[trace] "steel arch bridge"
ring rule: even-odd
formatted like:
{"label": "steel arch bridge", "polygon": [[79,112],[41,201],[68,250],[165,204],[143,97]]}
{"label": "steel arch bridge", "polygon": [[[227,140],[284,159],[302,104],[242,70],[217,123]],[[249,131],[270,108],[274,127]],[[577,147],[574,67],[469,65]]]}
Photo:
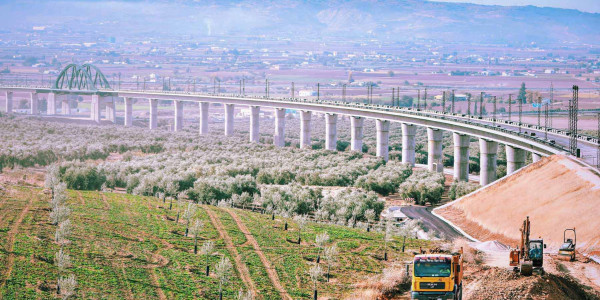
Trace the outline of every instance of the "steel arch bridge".
{"label": "steel arch bridge", "polygon": [[69,90],[81,90],[94,91],[100,89],[110,89],[110,85],[103,73],[96,66],[89,64],[77,65],[79,64],[69,64],[61,71],[56,80],[53,87],[54,89]]}

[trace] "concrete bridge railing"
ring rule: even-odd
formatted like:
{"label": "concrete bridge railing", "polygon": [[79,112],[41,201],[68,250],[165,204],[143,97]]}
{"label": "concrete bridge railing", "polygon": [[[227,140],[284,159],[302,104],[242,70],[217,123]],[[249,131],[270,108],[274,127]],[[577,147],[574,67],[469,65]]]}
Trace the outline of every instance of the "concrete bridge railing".
{"label": "concrete bridge railing", "polygon": [[[181,130],[183,122],[183,101],[198,102],[200,111],[200,134],[207,134],[210,102],[223,104],[225,117],[224,128],[224,135],[233,135],[234,106],[239,105],[250,107],[250,141],[259,142],[259,115],[262,107],[269,107],[275,109],[275,121],[274,144],[279,147],[283,147],[286,109],[298,110],[300,117],[300,147],[310,148],[312,113],[317,112],[325,114],[326,128],[325,149],[336,150],[338,115],[345,115],[351,117],[351,151],[362,151],[362,146],[364,119],[368,118],[376,120],[377,155],[388,160],[390,122],[402,123],[402,162],[415,165],[415,138],[416,126],[423,126],[427,128],[428,144],[428,170],[442,172],[442,131],[449,131],[453,133],[454,162],[454,176],[456,180],[468,181],[469,144],[471,137],[479,138],[480,150],[480,185],[486,185],[496,180],[498,143],[506,144],[507,173],[512,173],[524,166],[527,152],[532,152],[534,162],[544,156],[567,152],[566,148],[556,142],[503,126],[512,123],[508,121],[427,110],[393,107],[385,105],[369,105],[336,101],[311,101],[303,99],[276,99],[235,95],[217,95],[168,91],[108,90],[92,91],[64,90],[30,87],[15,87],[1,86],[0,90],[4,92],[6,100],[5,111],[11,113],[13,109],[13,93],[21,93],[28,94],[30,101],[30,114],[38,114],[38,94],[47,94],[48,104],[47,115],[57,115],[56,101],[62,104],[61,114],[70,115],[70,110],[65,94],[87,95],[91,97],[91,119],[99,123],[102,118],[102,109],[106,119],[116,123],[116,98],[123,98],[125,103],[124,116],[124,126],[132,126],[133,106],[133,99],[148,99],[150,115],[149,129],[153,130],[157,128],[158,100],[169,100],[173,102],[174,116],[174,130]],[[551,134],[560,134],[560,131],[552,130]]]}

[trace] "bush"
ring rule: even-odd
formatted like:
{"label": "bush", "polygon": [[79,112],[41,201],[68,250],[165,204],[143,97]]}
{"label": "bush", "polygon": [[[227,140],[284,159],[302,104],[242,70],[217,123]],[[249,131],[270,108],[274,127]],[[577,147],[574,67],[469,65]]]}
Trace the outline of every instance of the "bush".
{"label": "bush", "polygon": [[442,173],[432,172],[420,170],[415,172],[403,183],[399,186],[399,192],[403,198],[415,198],[415,202],[422,205],[428,202],[434,204],[439,202],[444,191],[444,184],[445,178]]}
{"label": "bush", "polygon": [[455,200],[476,190],[480,187],[479,186],[478,184],[461,181],[456,181],[454,182],[453,182],[449,190],[449,194],[448,195],[451,200]]}
{"label": "bush", "polygon": [[388,161],[385,165],[381,165],[379,168],[371,170],[366,174],[358,177],[354,185],[357,187],[370,191],[374,191],[385,196],[397,190],[400,184],[406,180],[412,173],[412,167],[407,164],[403,164],[398,161]]}
{"label": "bush", "polygon": [[[320,220],[335,223],[340,225],[355,226],[358,222],[362,222],[378,220],[381,213],[384,208],[384,201],[380,200],[375,192],[371,192],[365,193],[365,192],[349,189],[344,189],[336,193],[333,193],[327,196],[319,203],[319,207],[315,214],[316,218]],[[372,216],[368,216],[366,211],[372,211]],[[368,220],[373,216],[374,220]]]}
{"label": "bush", "polygon": [[69,189],[84,190],[99,190],[106,181],[106,176],[98,172],[95,167],[87,165],[79,161],[74,161],[61,164],[59,170],[61,180],[66,183]]}

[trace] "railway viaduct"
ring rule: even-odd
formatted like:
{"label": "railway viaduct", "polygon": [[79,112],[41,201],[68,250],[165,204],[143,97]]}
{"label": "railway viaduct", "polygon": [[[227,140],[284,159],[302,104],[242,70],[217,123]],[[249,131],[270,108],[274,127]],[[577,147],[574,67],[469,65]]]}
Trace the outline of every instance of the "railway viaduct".
{"label": "railway viaduct", "polygon": [[[181,130],[183,122],[183,102],[197,102],[200,110],[200,134],[208,134],[209,107],[210,103],[219,103],[223,105],[225,118],[223,131],[225,135],[233,135],[234,106],[250,107],[250,142],[259,142],[259,115],[262,108],[275,109],[274,145],[284,147],[285,110],[297,110],[300,116],[300,148],[310,148],[312,115],[316,112],[325,114],[326,130],[325,149],[336,150],[338,116],[343,115],[349,116],[351,121],[351,151],[362,151],[364,119],[368,118],[376,120],[376,155],[388,160],[390,122],[401,122],[402,136],[402,162],[415,165],[415,135],[417,126],[427,127],[428,170],[442,172],[442,131],[452,132],[454,153],[454,179],[468,181],[469,144],[472,137],[479,139],[480,151],[480,185],[486,185],[496,180],[498,143],[506,144],[507,174],[512,173],[525,165],[527,153],[531,151],[534,163],[544,156],[569,152],[565,147],[569,142],[565,131],[522,124],[510,121],[436,111],[335,101],[311,101],[291,98],[277,99],[239,95],[218,95],[168,91],[112,90],[99,70],[94,67],[73,65],[65,68],[70,75],[63,70],[53,87],[0,86],[0,90],[6,98],[4,112],[13,113],[13,94],[27,95],[30,102],[29,114],[38,115],[38,95],[47,94],[47,115],[56,115],[58,110],[56,104],[60,102],[62,115],[71,115],[66,95],[73,94],[91,97],[91,120],[100,122],[103,117],[116,123],[116,100],[121,97],[125,103],[124,126],[132,126],[133,99],[148,99],[150,116],[149,130],[157,129],[158,100],[172,100],[174,112],[174,130]],[[584,147],[594,148],[598,141],[581,135],[578,142]],[[546,133],[548,138],[541,138],[541,133]]]}

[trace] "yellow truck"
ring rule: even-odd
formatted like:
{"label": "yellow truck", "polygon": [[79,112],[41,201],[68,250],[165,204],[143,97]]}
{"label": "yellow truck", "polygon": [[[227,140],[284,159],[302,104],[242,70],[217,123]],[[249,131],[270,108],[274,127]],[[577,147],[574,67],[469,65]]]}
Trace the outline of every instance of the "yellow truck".
{"label": "yellow truck", "polygon": [[439,253],[419,254],[414,257],[413,264],[413,272],[411,288],[411,299],[427,300],[434,299],[449,299],[458,300],[462,299],[463,260],[463,253],[462,248],[459,252],[447,254],[443,253]]}

